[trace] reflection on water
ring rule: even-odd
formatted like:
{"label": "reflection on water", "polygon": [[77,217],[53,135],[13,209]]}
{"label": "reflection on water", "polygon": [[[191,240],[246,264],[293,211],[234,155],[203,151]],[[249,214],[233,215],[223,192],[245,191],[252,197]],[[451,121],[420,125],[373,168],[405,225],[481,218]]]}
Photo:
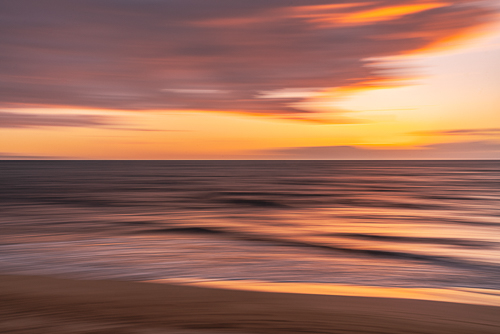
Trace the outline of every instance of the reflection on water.
{"label": "reflection on water", "polygon": [[500,289],[500,161],[150,161],[2,161],[0,165],[0,201],[2,237],[0,244],[0,273],[55,274],[84,278],[114,278],[135,280],[182,279],[192,278],[211,280],[254,280],[272,282],[326,283],[393,287]]}
{"label": "reflection on water", "polygon": [[441,289],[433,288],[406,288],[350,285],[312,283],[275,283],[245,280],[229,281],[186,280],[172,279],[166,279],[162,280],[153,280],[148,282],[155,283],[165,283],[181,285],[190,285],[214,288],[238,290],[309,294],[372,297],[397,298],[457,302],[471,304],[500,306],[500,291],[488,289],[456,288]]}

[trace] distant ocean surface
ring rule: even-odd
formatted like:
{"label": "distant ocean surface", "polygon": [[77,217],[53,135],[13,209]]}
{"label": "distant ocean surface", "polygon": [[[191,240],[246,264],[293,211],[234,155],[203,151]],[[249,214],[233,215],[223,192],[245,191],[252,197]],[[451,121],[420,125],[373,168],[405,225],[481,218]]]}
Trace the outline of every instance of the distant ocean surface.
{"label": "distant ocean surface", "polygon": [[269,282],[323,283],[391,287],[446,288],[454,287],[500,289],[500,161],[1,161],[0,169],[0,274],[56,275],[70,278],[135,280],[182,279],[205,280],[255,280]]}

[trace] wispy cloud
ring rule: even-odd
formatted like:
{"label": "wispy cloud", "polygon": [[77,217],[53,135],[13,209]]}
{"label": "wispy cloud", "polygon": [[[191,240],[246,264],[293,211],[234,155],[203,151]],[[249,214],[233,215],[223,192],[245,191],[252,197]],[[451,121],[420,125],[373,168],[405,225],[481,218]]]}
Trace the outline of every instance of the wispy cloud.
{"label": "wispy cloud", "polygon": [[412,134],[427,136],[491,136],[495,137],[500,136],[500,128],[480,128],[478,129],[457,129],[445,130],[425,131],[413,132]]}
{"label": "wispy cloud", "polygon": [[262,158],[280,159],[284,159],[339,160],[354,160],[401,159],[496,159],[500,159],[500,142],[496,141],[468,141],[466,142],[440,143],[409,148],[387,148],[360,146],[328,146],[306,147],[296,147],[280,148],[261,151],[254,153]]}
{"label": "wispy cloud", "polygon": [[174,129],[165,129],[143,128],[129,125],[126,118],[108,114],[104,115],[94,114],[90,114],[40,113],[42,112],[35,113],[12,111],[0,111],[0,128],[23,129],[39,128],[68,127],[97,128],[110,130],[127,131],[152,132],[189,132],[192,130]]}
{"label": "wispy cloud", "polygon": [[43,114],[29,113],[0,111],[0,128],[23,128],[46,127],[106,127],[116,123],[111,121],[115,118],[109,116],[93,115],[88,115],[84,114],[80,115],[76,115],[72,114],[68,115],[60,114]]}
{"label": "wispy cloud", "polygon": [[31,155],[27,155],[12,153],[0,152],[0,160],[64,160],[69,158],[64,157],[50,156]]}
{"label": "wispy cloud", "polygon": [[[0,0],[0,43],[2,51],[0,66],[0,107],[49,106],[128,110],[207,110],[269,115],[305,117],[316,112],[303,109],[311,98],[310,91],[339,87],[353,87],[382,84],[394,75],[370,65],[369,59],[412,53],[486,23],[492,19],[492,11],[473,0],[426,1],[406,0],[328,0],[189,0],[177,1],[131,0],[124,1],[110,0],[88,1],[64,0]],[[52,121],[70,124],[101,123],[104,119],[77,117]],[[339,110],[333,113],[342,114],[348,111]],[[45,122],[40,117],[35,122]]]}
{"label": "wispy cloud", "polygon": [[437,150],[439,151],[442,150],[445,152],[474,152],[478,153],[485,152],[495,152],[497,158],[500,158],[500,142],[487,140],[480,141],[472,141],[458,142],[444,143],[440,143],[430,144],[422,147],[426,149]]}

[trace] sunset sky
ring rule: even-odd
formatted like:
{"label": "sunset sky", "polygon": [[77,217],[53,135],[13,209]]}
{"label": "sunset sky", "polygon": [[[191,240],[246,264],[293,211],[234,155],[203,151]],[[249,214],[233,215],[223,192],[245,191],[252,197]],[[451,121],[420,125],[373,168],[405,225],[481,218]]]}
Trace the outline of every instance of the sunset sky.
{"label": "sunset sky", "polygon": [[396,0],[0,0],[0,159],[500,159],[500,2],[496,0],[452,0],[444,1]]}

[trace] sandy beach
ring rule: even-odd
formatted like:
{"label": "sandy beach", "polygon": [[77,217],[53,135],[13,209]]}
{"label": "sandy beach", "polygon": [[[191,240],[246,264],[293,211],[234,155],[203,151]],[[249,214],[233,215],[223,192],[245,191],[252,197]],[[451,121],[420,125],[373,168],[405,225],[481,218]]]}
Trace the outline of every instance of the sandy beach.
{"label": "sandy beach", "polygon": [[100,333],[136,333],[140,334],[171,333],[370,333],[500,333],[500,308],[492,306],[392,298],[382,298],[351,296],[333,296],[232,290],[178,285],[113,281],[86,281],[30,276],[0,276],[0,333]]}

